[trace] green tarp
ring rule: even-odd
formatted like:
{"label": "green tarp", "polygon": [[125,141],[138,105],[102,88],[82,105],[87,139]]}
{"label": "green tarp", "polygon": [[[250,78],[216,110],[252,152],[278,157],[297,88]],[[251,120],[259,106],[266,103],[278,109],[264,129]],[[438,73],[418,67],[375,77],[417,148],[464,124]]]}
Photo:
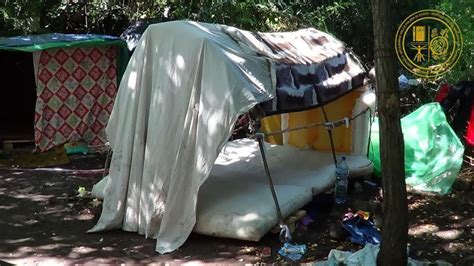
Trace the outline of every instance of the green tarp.
{"label": "green tarp", "polygon": [[111,45],[118,45],[126,48],[126,43],[117,37],[105,35],[89,34],[72,34],[50,33],[49,34],[31,35],[8,37],[0,37],[0,49],[5,50],[32,52],[47,49],[65,47],[84,46]]}
{"label": "green tarp", "polygon": [[[410,114],[401,119],[401,123],[405,146],[405,161],[406,183],[416,189],[423,191],[437,192],[443,194],[448,193],[460,170],[462,163],[464,148],[460,140],[448,123],[441,107],[438,103],[431,103],[422,106]],[[378,119],[372,124],[371,135],[371,143],[369,151],[369,158],[373,161],[376,175],[381,176],[381,167],[379,149],[379,132]]]}

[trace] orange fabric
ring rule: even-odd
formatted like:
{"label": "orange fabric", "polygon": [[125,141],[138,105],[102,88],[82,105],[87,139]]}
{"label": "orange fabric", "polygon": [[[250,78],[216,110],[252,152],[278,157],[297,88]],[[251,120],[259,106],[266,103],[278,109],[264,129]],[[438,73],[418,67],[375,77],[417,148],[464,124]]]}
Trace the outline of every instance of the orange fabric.
{"label": "orange fabric", "polygon": [[[310,110],[281,115],[276,115],[267,117],[262,120],[262,130],[265,132],[281,131],[281,126],[282,116],[288,116],[288,128],[293,128],[307,125],[313,123],[325,122],[321,107],[319,108]],[[329,137],[326,129],[322,126],[290,132],[289,135],[288,144],[297,147],[311,147],[317,150],[324,151],[331,151]],[[357,99],[361,94],[363,90],[355,90],[338,99],[328,104],[324,107],[330,121],[338,120],[347,117],[351,117],[353,109]],[[347,153],[351,152],[352,140],[352,128],[339,127],[332,130],[336,152],[342,152]],[[283,138],[280,133],[279,135],[271,136],[266,139],[271,143],[283,145]]]}

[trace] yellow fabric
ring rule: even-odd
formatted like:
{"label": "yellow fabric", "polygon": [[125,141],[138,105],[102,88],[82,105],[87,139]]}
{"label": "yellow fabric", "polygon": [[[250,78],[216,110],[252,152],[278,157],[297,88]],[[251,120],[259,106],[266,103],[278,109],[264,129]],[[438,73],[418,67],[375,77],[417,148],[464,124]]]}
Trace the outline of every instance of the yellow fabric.
{"label": "yellow fabric", "polygon": [[[281,126],[282,116],[288,116],[288,128],[293,128],[307,125],[312,123],[325,122],[321,108],[281,115],[277,115],[266,117],[262,120],[262,130],[265,132],[281,131]],[[310,147],[322,151],[331,151],[329,137],[326,129],[323,126],[289,132],[288,144],[293,146],[305,148]],[[347,117],[351,117],[353,109],[357,99],[361,94],[363,90],[355,90],[338,99],[328,104],[324,107],[330,121],[338,120]],[[352,132],[351,126],[348,128],[344,127],[334,128],[333,133],[335,148],[336,152],[351,153]],[[271,144],[283,145],[283,136],[280,134],[266,138]]]}

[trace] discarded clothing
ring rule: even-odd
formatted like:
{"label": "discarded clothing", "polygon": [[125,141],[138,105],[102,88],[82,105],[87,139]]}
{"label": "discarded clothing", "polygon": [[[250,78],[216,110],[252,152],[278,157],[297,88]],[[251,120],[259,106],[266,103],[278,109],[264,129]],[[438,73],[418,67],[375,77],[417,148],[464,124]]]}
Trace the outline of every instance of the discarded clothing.
{"label": "discarded clothing", "polygon": [[474,147],[474,103],[472,106],[471,104],[470,118],[467,130],[466,136],[466,140],[468,144],[472,147]]}
{"label": "discarded clothing", "polygon": [[474,146],[474,81],[462,81],[455,86],[451,89],[446,97],[441,103],[442,107],[445,112],[454,107],[457,102],[459,102],[459,104],[456,108],[454,117],[452,123],[453,130],[458,134],[463,135],[466,131],[466,140],[469,145]]}
{"label": "discarded clothing", "polygon": [[380,247],[377,245],[367,244],[364,248],[354,253],[348,251],[344,251],[333,249],[329,253],[327,261],[320,262],[316,262],[315,266],[330,266],[343,264],[349,266],[376,265],[376,261],[377,257]]}
{"label": "discarded clothing", "polygon": [[306,245],[294,245],[287,243],[285,243],[283,247],[282,246],[278,252],[281,256],[288,258],[293,261],[297,261],[301,259],[302,257],[306,252]]}
{"label": "discarded clothing", "polygon": [[450,85],[448,83],[444,83],[439,86],[437,93],[435,97],[435,102],[441,103],[445,100],[449,93],[451,89]]}
{"label": "discarded clothing", "polygon": [[442,108],[446,111],[450,109],[459,101],[459,106],[456,111],[456,114],[453,121],[453,128],[456,132],[460,132],[464,130],[466,126],[470,112],[470,108],[474,99],[474,82],[464,81],[458,84],[451,89],[445,99],[441,102]]}
{"label": "discarded clothing", "polygon": [[354,243],[364,245],[368,243],[373,244],[380,244],[381,238],[380,234],[375,227],[372,221],[369,220],[369,214],[363,211],[359,211],[356,213],[349,212],[346,217],[342,223],[342,227],[349,233],[349,240]]}
{"label": "discarded clothing", "polygon": [[[330,251],[327,261],[316,262],[314,266],[336,266],[341,264],[349,266],[366,266],[377,265],[377,257],[380,247],[379,245],[366,244],[364,248],[354,253],[346,251],[342,251],[334,249]],[[434,262],[424,261],[420,261],[408,258],[407,265],[410,266],[426,266],[431,265],[444,266],[448,266],[452,264],[439,260]]]}

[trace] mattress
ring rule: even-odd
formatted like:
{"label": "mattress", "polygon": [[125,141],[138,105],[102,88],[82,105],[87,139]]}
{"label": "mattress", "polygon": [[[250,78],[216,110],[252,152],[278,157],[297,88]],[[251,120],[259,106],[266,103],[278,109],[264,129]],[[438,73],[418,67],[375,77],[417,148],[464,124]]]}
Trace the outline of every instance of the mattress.
{"label": "mattress", "polygon": [[[268,185],[261,183],[247,183],[232,181],[213,180],[201,188],[197,206],[197,221],[194,230],[195,232],[207,235],[230,238],[245,240],[257,241],[271,229],[278,221],[275,206]],[[295,210],[299,209],[312,199],[312,194],[311,189],[299,186],[283,185],[277,185],[275,188],[283,216],[288,216]]]}
{"label": "mattress", "polygon": [[[267,233],[278,221],[274,204],[271,195],[257,142],[249,139],[240,139],[226,144],[215,163],[210,176],[200,189],[197,206],[197,220],[194,231],[202,234],[214,236],[257,241]],[[310,149],[302,149],[289,146],[282,146],[266,144],[266,152],[268,164],[273,178],[276,192],[282,212],[285,217],[289,215],[311,201],[312,197],[332,186],[335,180],[333,159],[331,153],[317,151]],[[368,159],[358,156],[338,154],[338,159],[346,155],[351,177],[369,175],[373,169],[373,165]]]}

